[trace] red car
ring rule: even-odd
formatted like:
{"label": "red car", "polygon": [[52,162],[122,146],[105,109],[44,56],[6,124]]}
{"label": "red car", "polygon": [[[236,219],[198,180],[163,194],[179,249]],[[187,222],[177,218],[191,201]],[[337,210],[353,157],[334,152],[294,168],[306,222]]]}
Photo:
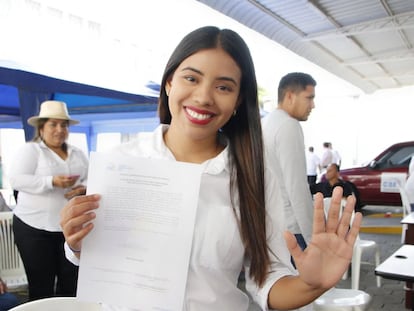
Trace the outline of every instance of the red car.
{"label": "red car", "polygon": [[341,170],[340,174],[342,178],[354,184],[359,194],[359,204],[358,208],[362,208],[365,205],[385,205],[402,206],[400,194],[395,192],[386,192],[385,188],[398,186],[391,180],[387,180],[386,177],[391,175],[383,173],[408,173],[408,168],[411,158],[414,154],[414,141],[396,143],[385,150],[376,157],[366,166]]}

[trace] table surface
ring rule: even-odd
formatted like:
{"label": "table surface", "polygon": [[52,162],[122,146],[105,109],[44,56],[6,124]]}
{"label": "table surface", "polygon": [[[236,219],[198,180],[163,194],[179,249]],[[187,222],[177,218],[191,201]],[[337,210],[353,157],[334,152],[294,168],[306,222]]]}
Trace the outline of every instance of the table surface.
{"label": "table surface", "polygon": [[414,224],[414,212],[412,212],[406,216],[401,220],[401,224]]}
{"label": "table surface", "polygon": [[385,278],[403,281],[414,281],[414,245],[404,245],[395,252],[383,262],[375,268],[375,274],[381,276]]}

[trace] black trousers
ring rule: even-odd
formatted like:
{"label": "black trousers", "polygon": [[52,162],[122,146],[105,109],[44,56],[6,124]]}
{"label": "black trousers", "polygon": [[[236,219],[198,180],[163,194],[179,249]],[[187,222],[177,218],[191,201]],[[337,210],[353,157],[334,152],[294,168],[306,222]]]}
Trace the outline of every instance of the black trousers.
{"label": "black trousers", "polygon": [[317,175],[308,175],[307,178],[308,184],[311,185],[315,184],[317,179]]}
{"label": "black trousers", "polygon": [[64,252],[64,237],[62,232],[51,232],[34,228],[21,221],[18,217],[13,216],[13,228],[15,239],[15,243],[20,253],[25,269],[28,280],[29,288],[29,300],[34,300],[48,297],[59,296],[76,296],[76,292],[78,273],[78,267],[74,265],[66,259]]}

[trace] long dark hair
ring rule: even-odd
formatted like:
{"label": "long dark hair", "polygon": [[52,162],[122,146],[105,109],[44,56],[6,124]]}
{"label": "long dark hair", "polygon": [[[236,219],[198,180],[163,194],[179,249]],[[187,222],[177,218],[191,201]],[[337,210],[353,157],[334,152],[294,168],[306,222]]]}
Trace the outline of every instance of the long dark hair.
{"label": "long dark hair", "polygon": [[270,262],[267,248],[265,220],[266,216],[265,204],[263,150],[262,134],[257,91],[257,84],[253,62],[247,45],[239,35],[231,30],[208,26],[195,30],[184,37],[172,54],[166,66],[162,80],[159,100],[158,111],[161,124],[171,124],[171,114],[169,109],[168,98],[165,88],[167,81],[173,74],[182,61],[200,50],[211,49],[219,47],[228,53],[240,67],[242,73],[237,112],[220,130],[229,138],[230,170],[230,191],[233,209],[235,205],[234,198],[237,193],[239,197],[238,200],[240,208],[241,233],[247,255],[250,260],[250,276],[260,285],[264,283]]}

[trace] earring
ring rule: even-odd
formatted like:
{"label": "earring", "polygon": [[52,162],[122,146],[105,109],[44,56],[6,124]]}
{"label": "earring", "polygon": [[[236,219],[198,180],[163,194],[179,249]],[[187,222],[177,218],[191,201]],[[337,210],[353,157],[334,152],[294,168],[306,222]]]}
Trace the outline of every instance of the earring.
{"label": "earring", "polygon": [[233,117],[236,116],[237,112],[237,110],[234,110],[232,115]]}

